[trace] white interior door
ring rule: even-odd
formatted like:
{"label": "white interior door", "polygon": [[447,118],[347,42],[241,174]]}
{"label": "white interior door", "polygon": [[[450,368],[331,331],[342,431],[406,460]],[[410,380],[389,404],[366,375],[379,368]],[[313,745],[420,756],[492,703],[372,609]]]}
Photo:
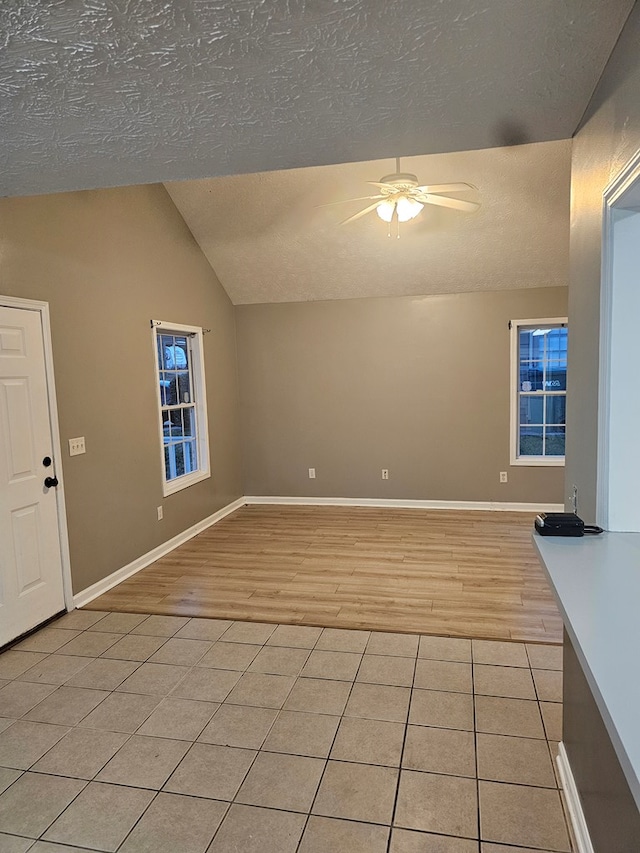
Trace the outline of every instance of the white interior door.
{"label": "white interior door", "polygon": [[47,458],[54,460],[41,318],[40,311],[0,307],[0,646],[36,626],[64,608],[64,597],[61,548],[55,485],[48,488],[43,484],[46,477],[55,478],[54,464],[44,465]]}

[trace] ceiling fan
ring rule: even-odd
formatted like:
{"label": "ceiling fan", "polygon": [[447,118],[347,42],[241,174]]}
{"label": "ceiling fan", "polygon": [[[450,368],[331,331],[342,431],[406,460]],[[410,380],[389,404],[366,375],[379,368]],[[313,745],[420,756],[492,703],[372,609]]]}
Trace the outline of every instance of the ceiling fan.
{"label": "ceiling fan", "polygon": [[369,181],[367,183],[379,189],[379,194],[334,202],[328,204],[339,204],[351,201],[372,201],[370,205],[344,220],[341,224],[347,224],[356,220],[375,210],[380,218],[389,224],[389,237],[392,222],[395,218],[399,230],[399,223],[408,221],[416,217],[427,203],[466,212],[474,212],[480,207],[479,203],[450,197],[442,193],[454,193],[478,189],[474,186],[464,182],[435,185],[419,185],[417,177],[413,174],[400,172],[400,158],[396,158],[396,172],[382,177],[379,182]]}

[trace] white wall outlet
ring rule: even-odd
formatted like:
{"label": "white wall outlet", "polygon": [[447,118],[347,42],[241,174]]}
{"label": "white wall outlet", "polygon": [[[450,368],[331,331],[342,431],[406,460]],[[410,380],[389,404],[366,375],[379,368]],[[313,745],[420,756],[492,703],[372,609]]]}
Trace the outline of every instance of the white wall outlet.
{"label": "white wall outlet", "polygon": [[163,506],[158,506],[157,509],[157,520],[159,521],[163,519]]}
{"label": "white wall outlet", "polygon": [[308,471],[308,475],[310,479],[315,479],[316,477],[316,469],[314,468],[309,468]]}
{"label": "white wall outlet", "polygon": [[75,438],[69,439],[69,455],[72,456],[83,454],[86,452],[85,443],[85,439],[86,438],[82,437]]}
{"label": "white wall outlet", "polygon": [[381,476],[383,480],[388,480],[389,478],[389,469],[384,469],[384,467],[381,471]]}
{"label": "white wall outlet", "polygon": [[575,483],[572,487],[572,491],[570,497],[571,507],[574,514],[578,514],[578,489]]}
{"label": "white wall outlet", "polygon": [[499,475],[499,482],[502,483],[507,483],[508,481],[508,472],[504,471],[501,471]]}

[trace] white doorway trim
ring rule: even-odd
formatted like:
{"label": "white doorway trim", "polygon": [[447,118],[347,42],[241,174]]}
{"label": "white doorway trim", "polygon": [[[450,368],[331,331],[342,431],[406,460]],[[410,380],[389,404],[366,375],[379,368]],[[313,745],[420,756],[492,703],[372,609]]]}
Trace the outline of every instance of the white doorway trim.
{"label": "white doorway trim", "polygon": [[[615,264],[617,227],[625,214],[640,217],[640,150],[638,150],[616,177],[605,189],[603,195],[599,363],[597,487],[597,523],[607,530],[630,530],[628,518],[632,513],[620,510],[621,498],[628,493],[637,494],[636,484],[628,479],[634,475],[629,466],[626,474],[614,468],[611,456],[612,440],[616,439],[616,453],[632,449],[623,445],[630,442],[620,441],[620,427],[626,422],[629,431],[628,414],[619,403],[615,380],[619,379],[621,359],[625,356],[630,365],[637,361],[637,335],[631,335],[624,321],[624,307],[632,309],[637,306],[637,297],[632,298],[630,282],[621,279]],[[640,532],[640,526],[637,521],[631,524],[635,532]],[[636,406],[640,403],[640,391],[635,396]],[[613,480],[616,484],[616,492],[611,489]],[[624,305],[631,300],[636,305]],[[637,294],[637,283],[634,289]]]}
{"label": "white doorway trim", "polygon": [[0,307],[17,308],[39,312],[43,336],[45,368],[47,381],[48,404],[50,425],[54,455],[56,462],[56,476],[60,482],[55,491],[62,567],[64,599],[67,610],[74,609],[67,521],[64,491],[64,481],[56,393],[54,376],[53,353],[50,323],[49,303],[42,301],[0,295]]}

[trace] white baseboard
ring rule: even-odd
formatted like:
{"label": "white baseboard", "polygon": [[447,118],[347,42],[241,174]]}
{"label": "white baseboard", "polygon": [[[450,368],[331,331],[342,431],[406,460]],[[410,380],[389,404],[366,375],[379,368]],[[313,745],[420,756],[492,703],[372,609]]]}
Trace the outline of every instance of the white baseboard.
{"label": "white baseboard", "polygon": [[467,501],[409,500],[398,499],[319,497],[249,496],[245,496],[244,503],[248,505],[255,504],[275,505],[340,506],[395,508],[434,509],[457,510],[469,510],[525,512],[564,512],[564,504],[546,504],[515,502]]}
{"label": "white baseboard", "polygon": [[569,763],[564,744],[560,741],[558,750],[557,763],[560,778],[572,831],[577,849],[575,853],[594,853],[579,795]]}
{"label": "white baseboard", "polygon": [[97,597],[167,554],[179,546],[243,506],[246,502],[244,498],[240,498],[204,519],[143,555],[99,581],[73,596],[73,603],[76,608],[84,606]]}

